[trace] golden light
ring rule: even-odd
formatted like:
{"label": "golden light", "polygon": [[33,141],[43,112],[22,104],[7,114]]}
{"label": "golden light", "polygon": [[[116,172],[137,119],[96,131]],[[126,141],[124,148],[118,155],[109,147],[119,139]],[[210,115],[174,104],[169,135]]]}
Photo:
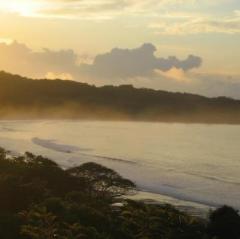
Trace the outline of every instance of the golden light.
{"label": "golden light", "polygon": [[0,43],[3,43],[9,45],[13,43],[15,41],[13,39],[7,38],[0,38]]}
{"label": "golden light", "polygon": [[37,14],[38,10],[40,10],[42,5],[41,1],[25,0],[10,0],[8,1],[4,0],[0,0],[0,10],[5,12],[16,13],[22,16],[33,16]]}

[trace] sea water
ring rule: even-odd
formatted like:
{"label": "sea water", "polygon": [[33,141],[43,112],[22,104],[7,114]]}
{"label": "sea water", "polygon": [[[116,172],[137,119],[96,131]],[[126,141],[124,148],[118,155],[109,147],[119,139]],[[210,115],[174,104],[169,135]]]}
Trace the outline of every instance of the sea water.
{"label": "sea water", "polygon": [[27,151],[46,156],[55,161],[64,168],[74,167],[86,162],[97,162],[115,170],[125,177],[135,182],[139,189],[143,192],[138,198],[147,198],[177,204],[200,207],[215,207],[226,204],[240,209],[240,125],[218,125],[196,124],[127,122],[89,121],[76,121],[50,120],[48,121],[0,121],[0,146],[10,150],[13,155],[21,154]]}

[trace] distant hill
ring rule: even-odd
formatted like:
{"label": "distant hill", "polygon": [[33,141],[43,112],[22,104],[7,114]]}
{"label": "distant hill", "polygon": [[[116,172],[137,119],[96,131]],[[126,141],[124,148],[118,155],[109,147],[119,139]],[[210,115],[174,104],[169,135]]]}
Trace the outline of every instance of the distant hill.
{"label": "distant hill", "polygon": [[98,87],[79,82],[58,80],[33,80],[3,72],[0,72],[0,119],[24,119],[41,118],[88,119],[111,120],[130,120],[153,121],[183,122],[206,123],[225,123],[240,124],[240,100],[236,100],[224,97],[211,98],[185,93],[172,93],[164,91],[143,88],[137,89],[130,85]]}

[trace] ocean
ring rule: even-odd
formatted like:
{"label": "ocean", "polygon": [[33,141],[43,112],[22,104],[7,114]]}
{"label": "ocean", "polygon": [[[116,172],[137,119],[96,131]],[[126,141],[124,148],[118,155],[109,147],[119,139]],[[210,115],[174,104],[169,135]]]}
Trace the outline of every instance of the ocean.
{"label": "ocean", "polygon": [[8,150],[14,155],[18,155],[27,151],[48,157],[64,168],[74,167],[86,162],[96,162],[111,168],[115,170],[123,176],[135,182],[141,192],[136,197],[140,199],[147,199],[169,203],[182,207],[191,207],[205,210],[227,204],[240,210],[240,125],[222,125],[163,123],[133,122],[89,121],[65,120],[34,120],[32,121],[0,121],[0,146]]}

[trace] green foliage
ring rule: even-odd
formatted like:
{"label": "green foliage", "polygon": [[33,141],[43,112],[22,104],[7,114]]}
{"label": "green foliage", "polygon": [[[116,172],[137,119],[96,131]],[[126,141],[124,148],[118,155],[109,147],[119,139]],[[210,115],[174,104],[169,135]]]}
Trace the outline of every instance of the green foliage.
{"label": "green foliage", "polygon": [[193,239],[203,238],[204,232],[204,226],[199,219],[191,217],[177,210],[173,207],[169,205],[149,205],[142,203],[132,201],[128,201],[123,208],[121,212],[122,226],[129,234],[134,236],[131,238],[144,239],[182,239],[180,238],[188,239],[195,238]]}
{"label": "green foliage", "polygon": [[[121,196],[134,192],[136,186],[130,181],[123,178],[113,170],[94,163],[87,163],[68,170],[61,169],[57,164],[46,158],[28,153],[19,157],[10,157],[4,149],[0,149],[0,239],[122,239],[211,239],[215,238],[222,239],[230,238],[235,239],[239,238],[240,221],[238,212],[228,207],[221,208],[211,213],[208,225],[201,219],[190,216],[169,205],[153,205],[135,201],[123,199]],[[119,201],[118,206],[113,204]]]}

